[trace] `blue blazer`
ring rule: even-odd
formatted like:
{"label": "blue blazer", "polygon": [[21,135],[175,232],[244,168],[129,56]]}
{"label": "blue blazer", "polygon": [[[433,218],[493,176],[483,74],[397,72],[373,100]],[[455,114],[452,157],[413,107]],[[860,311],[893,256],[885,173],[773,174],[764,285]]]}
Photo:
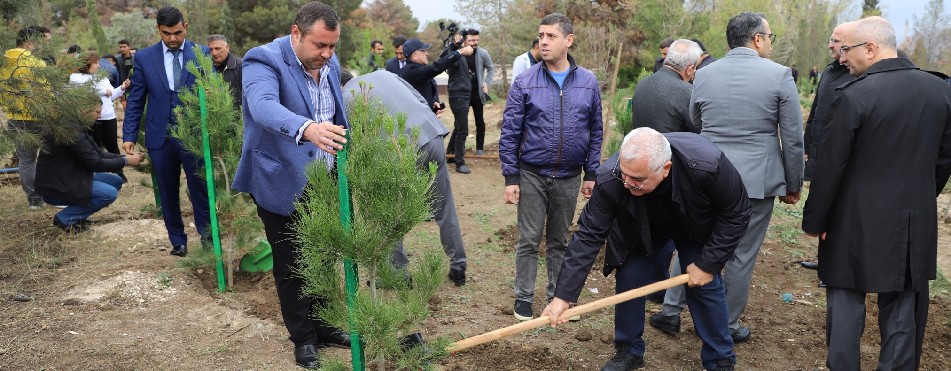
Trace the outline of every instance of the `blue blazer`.
{"label": "blue blazer", "polygon": [[[307,181],[305,167],[317,158],[319,149],[310,142],[297,143],[295,138],[300,127],[314,116],[314,106],[303,74],[296,55],[290,45],[290,36],[286,36],[249,50],[243,60],[243,102],[244,137],[241,157],[233,183],[233,189],[250,194],[259,206],[273,213],[288,216],[294,212],[294,203],[302,194]],[[339,62],[335,54],[328,62],[330,71],[328,76],[335,107],[335,115],[332,120],[337,125],[348,128],[342,100]]]}
{"label": "blue blazer", "polygon": [[[176,92],[170,89],[165,71],[162,41],[139,51],[133,61],[134,71],[131,78],[131,84],[128,95],[123,126],[123,142],[136,142],[138,135],[140,119],[147,108],[147,114],[145,120],[145,144],[147,149],[160,149],[164,146],[169,124],[174,124],[175,118],[172,110],[181,103]],[[195,55],[193,51],[194,43],[187,40],[182,44],[184,67],[190,61],[195,60]],[[183,68],[182,75],[182,87],[193,85],[196,77]],[[202,53],[209,54],[209,49],[205,46],[201,46]]]}

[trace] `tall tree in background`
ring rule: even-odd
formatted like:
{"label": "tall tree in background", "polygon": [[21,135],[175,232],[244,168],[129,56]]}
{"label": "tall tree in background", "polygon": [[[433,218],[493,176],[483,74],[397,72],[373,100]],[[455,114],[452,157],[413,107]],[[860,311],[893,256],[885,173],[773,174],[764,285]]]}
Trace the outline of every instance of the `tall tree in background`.
{"label": "tall tree in background", "polygon": [[92,32],[95,39],[97,49],[104,53],[110,50],[108,41],[107,41],[105,33],[100,22],[98,8],[95,0],[86,0],[86,10],[88,14],[89,24],[89,28]]}
{"label": "tall tree in background", "polygon": [[864,0],[862,8],[862,17],[877,16],[881,16],[882,12],[879,7],[879,0]]}
{"label": "tall tree in background", "polygon": [[951,52],[949,45],[951,41],[951,18],[945,10],[943,0],[930,0],[926,6],[923,16],[913,16],[913,34],[907,38],[903,48],[908,53],[915,64],[924,69],[935,70],[941,70],[947,66],[947,61]]}
{"label": "tall tree in background", "polygon": [[420,23],[414,16],[410,8],[401,0],[376,0],[368,4],[367,9],[367,16],[372,22],[383,24],[386,28],[388,32],[387,38],[399,35],[410,36],[415,35],[416,31],[419,27]]}
{"label": "tall tree in background", "polygon": [[146,18],[140,11],[134,11],[132,12],[116,12],[110,19],[110,26],[105,29],[106,36],[109,43],[113,48],[117,47],[119,41],[124,39],[130,42],[131,47],[143,48],[158,41],[157,34],[155,28],[155,20]]}

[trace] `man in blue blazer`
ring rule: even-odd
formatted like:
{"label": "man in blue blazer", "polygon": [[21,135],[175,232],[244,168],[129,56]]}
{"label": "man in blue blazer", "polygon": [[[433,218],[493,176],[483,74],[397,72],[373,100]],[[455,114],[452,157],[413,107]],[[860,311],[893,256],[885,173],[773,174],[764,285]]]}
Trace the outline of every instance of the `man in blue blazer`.
{"label": "man in blue blazer", "polygon": [[291,34],[250,50],[243,59],[243,99],[244,139],[242,152],[232,189],[249,193],[255,202],[273,253],[273,273],[285,325],[295,346],[295,362],[303,368],[319,368],[317,349],[327,345],[349,346],[349,336],[336,330],[312,315],[314,307],[323,305],[322,298],[302,296],[303,280],[295,274],[300,246],[295,241],[295,233],[292,227],[295,214],[294,202],[300,197],[307,182],[305,167],[315,160],[333,164],[337,150],[341,149],[347,124],[341,98],[340,67],[334,51],[340,36],[339,18],[333,9],[321,2],[311,2],[301,7],[290,30]]}
{"label": "man in blue blazer", "polygon": [[[158,191],[162,199],[161,210],[172,247],[171,255],[183,256],[187,254],[187,239],[181,214],[179,195],[180,178],[183,167],[185,172],[189,196],[191,200],[198,232],[203,236],[207,236],[206,231],[210,223],[208,198],[206,184],[197,173],[201,158],[186,151],[178,140],[169,135],[169,129],[177,124],[172,110],[181,103],[178,97],[178,90],[194,84],[196,78],[185,69],[188,62],[195,59],[193,48],[195,44],[185,39],[187,25],[181,12],[173,7],[164,7],[156,14],[157,27],[162,41],[138,52],[139,56],[134,59],[134,72],[132,76],[123,127],[123,148],[128,155],[133,153],[141,119],[145,111],[145,143],[157,182]],[[208,53],[207,47],[202,46],[203,52]]]}

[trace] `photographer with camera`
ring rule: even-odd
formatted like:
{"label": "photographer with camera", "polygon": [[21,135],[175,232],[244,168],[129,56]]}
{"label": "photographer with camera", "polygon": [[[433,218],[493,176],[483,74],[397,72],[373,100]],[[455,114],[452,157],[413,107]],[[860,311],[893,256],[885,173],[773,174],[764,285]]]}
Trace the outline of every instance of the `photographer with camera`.
{"label": "photographer with camera", "polygon": [[478,47],[480,35],[478,29],[463,29],[456,43],[450,44],[446,52],[463,46],[472,48],[474,53],[461,59],[448,69],[449,78],[448,91],[450,104],[454,117],[454,128],[446,151],[455,155],[454,159],[458,172],[465,174],[471,173],[464,161],[465,144],[468,134],[468,115],[469,107],[473,107],[473,112],[476,123],[476,146],[477,154],[482,155],[485,133],[485,124],[483,116],[483,107],[488,98],[488,89],[494,70],[491,58],[485,50]]}
{"label": "photographer with camera", "polygon": [[444,71],[462,57],[472,54],[472,47],[465,47],[453,52],[448,53],[437,61],[431,64],[428,63],[428,55],[427,51],[433,46],[429,43],[423,43],[419,38],[413,38],[403,43],[403,50],[407,60],[405,67],[400,72],[400,76],[409,83],[425,98],[429,105],[437,115],[445,108],[445,104],[438,101],[438,93],[434,77]]}

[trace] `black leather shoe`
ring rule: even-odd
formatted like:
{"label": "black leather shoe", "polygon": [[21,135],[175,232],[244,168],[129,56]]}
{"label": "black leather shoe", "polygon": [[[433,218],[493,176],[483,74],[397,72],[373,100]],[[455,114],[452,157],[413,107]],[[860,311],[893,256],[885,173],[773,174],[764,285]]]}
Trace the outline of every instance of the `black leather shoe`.
{"label": "black leather shoe", "polygon": [[465,174],[470,174],[471,172],[471,170],[465,165],[459,165],[455,168],[458,173]]}
{"label": "black leather shoe", "polygon": [[321,336],[320,340],[317,345],[319,347],[330,347],[345,348],[349,349],[351,346],[351,339],[350,334],[343,331],[338,330],[333,332],[329,335]]}
{"label": "black leather shoe", "polygon": [[187,249],[186,245],[179,245],[177,246],[173,246],[170,255],[179,256],[179,257],[183,257],[187,255]]}
{"label": "black leather shoe", "polygon": [[401,349],[405,351],[417,347],[422,347],[422,353],[427,354],[431,352],[427,346],[421,334],[417,332],[409,335],[400,340]]}
{"label": "black leather shoe", "polygon": [[87,225],[81,222],[76,223],[67,225],[62,222],[56,217],[54,215],[53,221],[53,225],[59,228],[68,233],[72,233],[74,234],[84,232],[89,229]]}
{"label": "black leather shoe", "polygon": [[736,330],[730,330],[730,336],[732,337],[734,344],[738,344],[746,342],[750,340],[751,336],[751,330],[747,327],[740,327]]}
{"label": "black leather shoe", "polygon": [[818,262],[814,261],[803,261],[799,264],[804,268],[814,270],[818,270]]}
{"label": "black leather shoe", "polygon": [[452,267],[448,274],[448,278],[453,282],[455,286],[462,286],[466,284],[466,266],[460,266],[458,267]]}
{"label": "black leather shoe", "polygon": [[643,368],[645,364],[642,356],[639,356],[629,353],[629,345],[620,345],[616,347],[616,352],[612,359],[601,368],[601,371],[626,371]]}
{"label": "black leather shoe", "polygon": [[672,335],[677,335],[680,331],[681,321],[680,316],[666,316],[661,313],[654,313],[649,318],[649,324],[653,327],[660,330],[665,333]]}
{"label": "black leather shoe", "polygon": [[296,365],[308,369],[315,369],[319,368],[319,361],[316,346],[309,344],[296,346],[294,352]]}

